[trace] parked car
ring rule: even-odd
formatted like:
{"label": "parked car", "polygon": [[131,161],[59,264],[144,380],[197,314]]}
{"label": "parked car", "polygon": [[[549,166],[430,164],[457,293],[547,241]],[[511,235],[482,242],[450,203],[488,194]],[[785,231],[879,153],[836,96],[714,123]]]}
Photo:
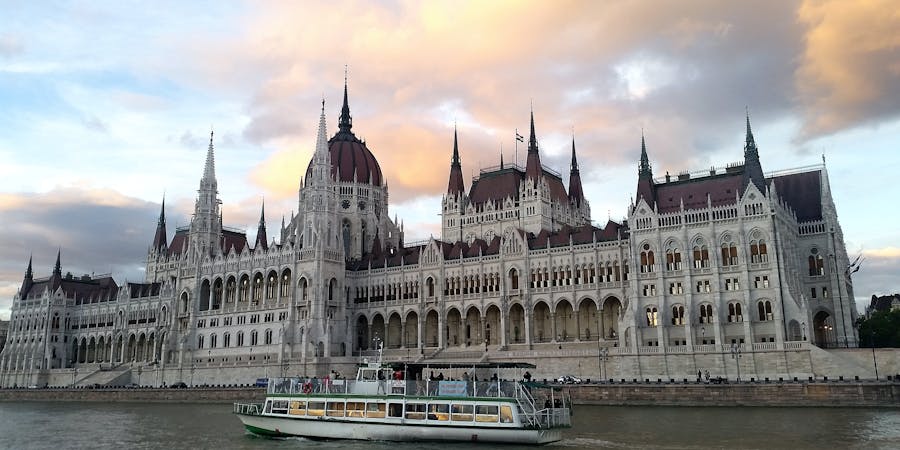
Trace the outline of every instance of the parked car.
{"label": "parked car", "polygon": [[178,382],[173,383],[168,387],[175,389],[181,389],[186,388],[188,387],[186,383],[180,381]]}
{"label": "parked car", "polygon": [[563,375],[559,377],[558,377],[556,381],[561,384],[578,384],[582,383],[582,379],[571,375]]}

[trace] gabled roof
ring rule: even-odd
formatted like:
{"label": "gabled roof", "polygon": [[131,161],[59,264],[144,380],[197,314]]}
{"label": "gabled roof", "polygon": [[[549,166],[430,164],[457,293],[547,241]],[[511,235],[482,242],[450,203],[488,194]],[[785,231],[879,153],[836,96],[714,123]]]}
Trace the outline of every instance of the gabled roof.
{"label": "gabled roof", "polygon": [[[481,204],[489,202],[498,202],[510,197],[516,200],[519,196],[519,185],[525,178],[525,172],[515,167],[506,167],[500,169],[482,173],[478,179],[474,180],[470,188],[469,197],[470,202],[474,204]],[[564,184],[559,176],[547,170],[543,170],[543,178],[547,183],[552,197],[555,201],[567,204],[569,200]]]}

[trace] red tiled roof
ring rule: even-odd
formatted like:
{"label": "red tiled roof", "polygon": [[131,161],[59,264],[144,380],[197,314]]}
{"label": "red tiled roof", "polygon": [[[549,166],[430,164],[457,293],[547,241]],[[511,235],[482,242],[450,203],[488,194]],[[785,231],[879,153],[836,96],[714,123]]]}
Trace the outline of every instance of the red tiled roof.
{"label": "red tiled roof", "polygon": [[172,241],[168,248],[168,256],[170,257],[174,255],[180,255],[183,249],[187,242],[188,236],[188,230],[184,229],[182,230],[178,230],[173,237]]}
{"label": "red tiled roof", "polygon": [[[516,168],[504,168],[484,173],[472,183],[469,195],[470,203],[481,204],[494,201],[498,202],[510,197],[517,199],[519,195],[519,185],[525,177],[525,173]],[[568,195],[561,179],[556,175],[544,170],[543,177],[549,187],[553,199],[564,204],[569,203]]]}
{"label": "red tiled roof", "polygon": [[656,185],[656,196],[659,213],[663,214],[679,210],[683,200],[685,210],[707,208],[707,195],[709,195],[713,207],[735,204],[740,192],[742,180],[742,171],[722,174],[686,180],[674,181]]}
{"label": "red tiled roof", "polygon": [[332,176],[343,182],[351,182],[355,179],[361,183],[367,183],[377,186],[382,185],[382,173],[379,165],[375,157],[363,142],[355,140],[331,140],[329,150],[331,158]]}
{"label": "red tiled roof", "polygon": [[247,243],[246,233],[228,230],[222,230],[222,250],[226,253],[230,252],[233,246],[236,252],[240,253]]}

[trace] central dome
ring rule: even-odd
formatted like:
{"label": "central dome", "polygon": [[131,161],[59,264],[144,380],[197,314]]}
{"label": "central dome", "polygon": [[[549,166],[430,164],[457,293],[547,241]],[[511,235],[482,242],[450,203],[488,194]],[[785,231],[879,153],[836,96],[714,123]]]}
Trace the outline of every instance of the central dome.
{"label": "central dome", "polygon": [[[343,104],[339,123],[339,131],[328,141],[331,167],[331,175],[334,180],[341,182],[355,182],[379,186],[383,184],[382,172],[376,159],[365,143],[356,137],[352,131],[352,118],[349,111],[347,91],[347,86],[345,81]],[[307,171],[307,177],[310,176],[311,163]]]}

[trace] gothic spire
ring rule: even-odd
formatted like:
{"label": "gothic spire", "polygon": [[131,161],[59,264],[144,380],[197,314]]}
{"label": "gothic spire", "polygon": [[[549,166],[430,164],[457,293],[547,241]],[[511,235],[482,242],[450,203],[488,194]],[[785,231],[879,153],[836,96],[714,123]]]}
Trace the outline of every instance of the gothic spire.
{"label": "gothic spire", "polygon": [[339,129],[341,133],[351,133],[352,123],[352,118],[350,114],[348,99],[348,91],[347,70],[345,67],[345,78],[343,98],[343,103],[341,113],[339,120]]}
{"label": "gothic spire", "polygon": [[454,125],[454,133],[453,154],[451,164],[450,174],[447,193],[451,195],[458,195],[464,192],[463,176],[461,170],[461,165],[459,156],[457,131]]}
{"label": "gothic spire", "polygon": [[526,178],[537,180],[542,176],[542,168],[539,153],[535,130],[533,108],[530,117],[530,133],[526,165]]}
{"label": "gothic spire", "polygon": [[267,236],[265,218],[265,204],[263,199],[261,210],[260,220],[259,221],[257,234],[256,243],[254,248],[259,249],[259,248],[266,249],[268,245],[267,240]]}
{"label": "gothic spire", "polygon": [[167,237],[165,215],[165,197],[163,197],[157,227],[152,245],[154,250],[158,251],[166,247],[167,247]]}
{"label": "gothic spire", "polygon": [[639,177],[641,176],[652,177],[652,168],[650,164],[646,149],[645,140],[644,136],[642,131],[641,142],[641,150],[639,172]]}
{"label": "gothic spire", "polygon": [[765,194],[765,178],[762,170],[758,150],[752,132],[748,111],[746,114],[746,131],[744,153],[744,173],[743,177],[742,188],[746,189],[751,182],[754,184],[761,193]]}
{"label": "gothic spire", "polygon": [[577,160],[575,148],[575,141],[573,135],[572,144],[571,166],[568,193],[570,201],[571,202],[580,207],[583,200],[583,192]]}
{"label": "gothic spire", "polygon": [[635,201],[636,203],[643,197],[649,206],[653,207],[655,203],[655,185],[652,176],[652,171],[646,149],[645,139],[642,131],[641,142],[641,151],[637,191]]}
{"label": "gothic spire", "polygon": [[32,260],[32,256],[30,256],[29,259],[28,265],[25,274],[25,280],[29,280],[33,279]]}
{"label": "gothic spire", "polygon": [[213,141],[214,133],[212,129],[210,133],[210,138],[205,164],[204,170],[203,179],[208,181],[211,180],[215,181],[214,158],[214,148]]}
{"label": "gothic spire", "polygon": [[61,251],[59,248],[53,272],[53,276],[60,277],[61,277]]}

